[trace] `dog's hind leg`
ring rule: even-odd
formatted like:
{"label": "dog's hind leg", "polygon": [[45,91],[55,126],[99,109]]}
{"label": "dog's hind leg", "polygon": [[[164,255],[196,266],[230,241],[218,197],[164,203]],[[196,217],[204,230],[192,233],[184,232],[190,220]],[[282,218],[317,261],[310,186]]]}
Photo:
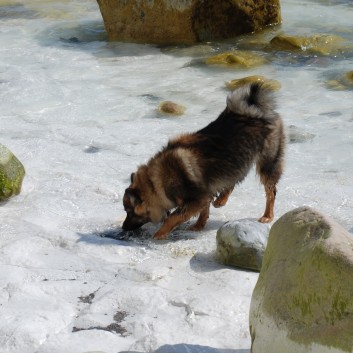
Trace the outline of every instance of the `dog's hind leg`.
{"label": "dog's hind leg", "polygon": [[196,223],[189,227],[188,230],[195,231],[199,231],[203,229],[206,224],[209,217],[210,201],[201,211],[197,220]]}
{"label": "dog's hind leg", "polygon": [[274,206],[276,194],[276,186],[271,183],[264,184],[266,196],[266,207],[263,215],[259,220],[259,222],[264,223],[268,223],[272,221],[274,217]]}
{"label": "dog's hind leg", "polygon": [[268,223],[272,221],[274,217],[274,207],[277,189],[276,190],[276,186],[281,176],[283,168],[283,162],[282,158],[278,158],[273,161],[266,161],[262,160],[258,161],[257,166],[257,173],[259,174],[261,182],[264,186],[266,195],[266,205],[265,210],[263,216],[259,220],[259,222],[264,223]]}
{"label": "dog's hind leg", "polygon": [[282,174],[284,165],[284,159],[285,137],[280,119],[273,125],[274,129],[266,138],[264,142],[264,147],[256,163],[256,169],[257,173],[260,177],[261,182],[264,186],[266,195],[266,207],[263,215],[259,220],[260,222],[265,223],[271,222],[274,217],[274,206],[276,195],[276,186]]}
{"label": "dog's hind leg", "polygon": [[[181,208],[177,208],[164,222],[161,228],[154,234],[153,238],[161,240],[167,238],[169,232],[175,228],[182,223],[190,219],[191,217],[202,213],[203,214],[201,218],[204,218],[206,215],[206,211],[203,213],[204,208],[206,204],[209,204],[209,198],[205,199],[201,199],[196,201],[190,202]],[[207,221],[208,216],[205,220]]]}
{"label": "dog's hind leg", "polygon": [[233,186],[229,188],[222,191],[216,198],[212,203],[212,205],[216,208],[218,208],[224,206],[227,202],[230,195],[234,189],[234,184]]}

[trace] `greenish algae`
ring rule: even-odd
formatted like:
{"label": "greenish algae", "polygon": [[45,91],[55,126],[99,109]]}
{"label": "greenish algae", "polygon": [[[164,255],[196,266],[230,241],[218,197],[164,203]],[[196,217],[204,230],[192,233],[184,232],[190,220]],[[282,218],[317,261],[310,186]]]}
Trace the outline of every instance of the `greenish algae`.
{"label": "greenish algae", "polygon": [[0,201],[6,200],[12,196],[20,193],[23,179],[25,174],[25,170],[22,164],[13,154],[13,153],[4,146],[0,144]]}
{"label": "greenish algae", "polygon": [[246,69],[255,67],[266,63],[265,59],[262,57],[253,53],[244,51],[235,51],[231,52],[228,52],[215,55],[206,59],[206,65],[218,65],[225,66],[233,68],[244,68]]}

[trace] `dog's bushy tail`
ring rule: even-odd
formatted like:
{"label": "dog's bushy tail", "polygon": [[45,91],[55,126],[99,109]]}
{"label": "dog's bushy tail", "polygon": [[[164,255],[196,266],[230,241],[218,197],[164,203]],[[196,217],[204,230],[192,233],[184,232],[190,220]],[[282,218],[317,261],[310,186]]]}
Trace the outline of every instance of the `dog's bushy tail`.
{"label": "dog's bushy tail", "polygon": [[273,111],[276,107],[275,101],[272,89],[266,87],[261,83],[251,83],[243,86],[235,90],[227,96],[227,106],[233,113],[244,116],[254,118],[270,118],[275,116],[277,114]]}

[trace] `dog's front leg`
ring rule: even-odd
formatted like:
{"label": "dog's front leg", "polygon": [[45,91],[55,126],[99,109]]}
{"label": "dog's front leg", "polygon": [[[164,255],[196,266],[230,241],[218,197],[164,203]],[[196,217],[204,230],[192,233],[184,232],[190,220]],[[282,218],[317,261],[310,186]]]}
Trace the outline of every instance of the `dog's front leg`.
{"label": "dog's front leg", "polygon": [[176,209],[164,222],[161,228],[154,234],[153,238],[160,240],[166,239],[169,233],[175,228],[182,223],[188,220],[193,216],[201,213],[205,205],[209,203],[209,198],[205,198],[207,199],[203,199],[189,203],[188,204]]}
{"label": "dog's front leg", "polygon": [[209,217],[210,202],[208,202],[208,203],[201,211],[196,223],[189,227],[188,230],[195,231],[199,231],[203,229],[206,224]]}
{"label": "dog's front leg", "polygon": [[162,240],[167,239],[168,234],[176,227],[180,224],[184,222],[184,218],[180,209],[176,209],[171,215],[167,217],[162,226],[154,235],[153,238],[158,240]]}

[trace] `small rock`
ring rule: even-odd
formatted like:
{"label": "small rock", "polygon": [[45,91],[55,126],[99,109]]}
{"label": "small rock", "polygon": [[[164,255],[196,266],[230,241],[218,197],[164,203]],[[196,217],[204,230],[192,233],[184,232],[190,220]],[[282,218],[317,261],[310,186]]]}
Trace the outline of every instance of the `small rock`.
{"label": "small rock", "polygon": [[331,55],[336,54],[345,49],[348,49],[347,45],[344,45],[345,39],[341,37],[333,35],[321,34],[316,34],[307,37],[301,36],[282,35],[275,36],[270,42],[270,46],[276,50],[293,51],[299,51],[322,55]]}
{"label": "small rock", "polygon": [[160,104],[157,109],[159,113],[170,115],[180,115],[184,114],[186,108],[183,106],[170,101],[165,101],[161,103]]}
{"label": "small rock", "polygon": [[261,269],[263,255],[266,247],[269,230],[269,225],[257,221],[252,219],[245,219],[228,222],[217,231],[217,242],[216,257],[222,264],[258,271]]}
{"label": "small rock", "polygon": [[219,65],[232,67],[237,68],[252,68],[257,66],[262,65],[266,62],[264,58],[258,55],[254,54],[250,52],[240,51],[236,51],[230,52],[223,53],[210,57],[206,59],[206,65]]}
{"label": "small rock", "polygon": [[311,140],[316,136],[313,134],[309,133],[298,127],[293,125],[290,125],[288,128],[288,134],[289,142],[292,143],[301,143],[306,142]]}
{"label": "small rock", "polygon": [[300,207],[284,215],[272,226],[260,274],[251,299],[250,316],[250,331],[252,339],[252,353],[343,353],[353,353],[353,303],[352,299],[353,287],[352,277],[353,267],[353,236],[338,224],[328,217],[308,207]]}
{"label": "small rock", "polygon": [[25,174],[25,170],[22,164],[6,146],[0,144],[0,201],[6,200],[12,196],[20,193],[23,179]]}
{"label": "small rock", "polygon": [[90,144],[84,147],[84,152],[90,154],[98,153],[100,151],[100,147]]}
{"label": "small rock", "polygon": [[264,87],[274,90],[278,90],[281,88],[281,84],[277,81],[275,80],[267,79],[266,77],[258,75],[252,75],[254,76],[249,76],[238,79],[235,79],[228,82],[226,82],[226,87],[231,90],[235,90],[235,89],[250,83],[262,83]]}

